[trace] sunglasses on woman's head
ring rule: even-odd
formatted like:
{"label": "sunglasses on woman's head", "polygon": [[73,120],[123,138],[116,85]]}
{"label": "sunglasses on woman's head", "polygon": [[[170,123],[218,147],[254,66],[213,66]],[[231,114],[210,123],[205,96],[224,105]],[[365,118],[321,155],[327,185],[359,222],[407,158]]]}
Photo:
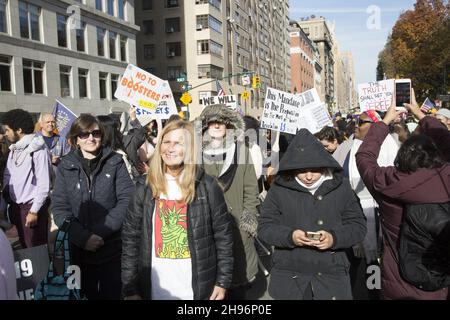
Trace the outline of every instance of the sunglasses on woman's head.
{"label": "sunglasses on woman's head", "polygon": [[100,130],[98,129],[96,130],[95,130],[87,132],[83,132],[78,135],[79,138],[83,140],[87,139],[92,134],[93,137],[97,139],[100,139],[102,136],[102,134]]}

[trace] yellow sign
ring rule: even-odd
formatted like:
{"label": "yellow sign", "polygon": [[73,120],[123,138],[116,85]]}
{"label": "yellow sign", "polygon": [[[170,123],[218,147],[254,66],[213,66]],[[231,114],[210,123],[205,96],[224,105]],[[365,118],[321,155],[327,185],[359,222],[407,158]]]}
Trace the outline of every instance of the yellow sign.
{"label": "yellow sign", "polygon": [[250,95],[248,91],[244,91],[242,94],[242,98],[245,100],[247,100],[248,99]]}
{"label": "yellow sign", "polygon": [[146,101],[142,99],[140,99],[139,102],[139,107],[149,108],[147,109],[155,110],[157,105],[157,104],[152,103],[148,101]]}
{"label": "yellow sign", "polygon": [[185,92],[180,99],[180,100],[184,105],[188,105],[192,100],[192,99],[188,92]]}

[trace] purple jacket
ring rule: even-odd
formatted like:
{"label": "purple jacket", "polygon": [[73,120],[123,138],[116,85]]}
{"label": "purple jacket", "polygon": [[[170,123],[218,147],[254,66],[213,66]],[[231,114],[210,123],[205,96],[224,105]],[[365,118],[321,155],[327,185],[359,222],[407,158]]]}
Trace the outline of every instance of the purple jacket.
{"label": "purple jacket", "polygon": [[37,212],[39,211],[49,195],[50,189],[50,176],[51,164],[49,152],[45,147],[32,152],[32,156],[25,148],[10,151],[4,174],[4,186],[8,187],[11,200],[18,204],[32,203],[31,212]]}
{"label": "purple jacket", "polygon": [[[425,203],[444,203],[450,201],[450,163],[438,169],[422,169],[410,174],[400,172],[394,167],[378,167],[377,160],[381,145],[389,131],[388,126],[382,122],[372,125],[356,156],[357,167],[365,184],[379,205],[382,227],[396,243],[399,235],[404,209],[404,205],[410,203],[416,204]],[[447,288],[434,292],[428,292],[420,290],[403,280],[389,244],[385,241],[383,245],[383,252],[381,282],[382,298],[387,299],[446,299],[448,293]],[[441,150],[447,155],[450,148],[450,132],[436,119],[432,117],[426,117],[419,122],[423,133],[434,139]]]}

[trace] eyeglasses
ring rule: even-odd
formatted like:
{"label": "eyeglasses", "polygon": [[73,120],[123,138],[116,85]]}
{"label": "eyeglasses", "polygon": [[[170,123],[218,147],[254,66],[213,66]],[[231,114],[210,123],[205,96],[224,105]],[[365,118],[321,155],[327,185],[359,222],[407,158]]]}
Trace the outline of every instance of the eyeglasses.
{"label": "eyeglasses", "polygon": [[96,130],[95,130],[87,132],[83,132],[78,135],[79,138],[83,140],[88,139],[91,134],[96,139],[100,139],[102,136],[102,132],[98,129]]}
{"label": "eyeglasses", "polygon": [[356,125],[358,126],[362,126],[363,124],[370,123],[375,123],[372,121],[366,120],[362,120],[358,118],[356,121]]}

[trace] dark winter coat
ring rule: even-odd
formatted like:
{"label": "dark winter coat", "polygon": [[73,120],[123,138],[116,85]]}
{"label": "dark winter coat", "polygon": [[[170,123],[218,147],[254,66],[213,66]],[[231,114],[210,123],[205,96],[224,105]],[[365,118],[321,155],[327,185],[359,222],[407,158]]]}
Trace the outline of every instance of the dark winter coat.
{"label": "dark winter coat", "polygon": [[[51,210],[56,224],[59,228],[67,218],[75,218],[71,223],[69,234],[71,243],[75,245],[74,250],[76,255],[82,262],[90,264],[101,264],[120,257],[121,251],[121,227],[134,187],[121,155],[114,152],[108,148],[104,148],[100,159],[92,172],[88,175],[83,168],[83,162],[77,154],[77,150],[72,151],[64,157],[58,167],[58,171],[54,190],[51,196]],[[84,250],[87,241],[92,234],[100,235],[105,243],[98,251],[92,252]]]}
{"label": "dark winter coat", "polygon": [[[378,167],[377,160],[381,145],[389,132],[389,127],[382,122],[372,125],[356,155],[357,166],[364,183],[379,205],[382,227],[388,234],[393,242],[397,244],[402,220],[406,204],[443,203],[450,201],[448,190],[450,190],[450,164],[446,164],[442,169],[422,169],[410,174],[400,172],[394,167]],[[447,295],[447,290],[440,290],[436,292],[427,292],[420,290],[402,279],[390,245],[385,241],[383,245],[383,254],[381,276],[381,291],[383,299],[445,299]],[[436,119],[432,117],[425,117],[419,123],[422,132],[432,138],[448,158],[450,154],[450,132]]]}
{"label": "dark winter coat", "polygon": [[[192,286],[195,300],[204,300],[209,298],[215,285],[225,288],[230,288],[233,271],[233,251],[232,220],[224,200],[223,193],[214,179],[206,174],[199,168],[196,180],[196,189],[195,200],[188,205],[187,213],[188,241],[192,265]],[[151,299],[152,235],[152,225],[155,201],[150,188],[142,182],[138,182],[133,198],[129,206],[122,233],[123,246],[122,255],[122,283],[124,296],[139,295],[144,299]]]}
{"label": "dark winter coat", "polygon": [[[271,187],[263,204],[259,221],[258,234],[261,239],[275,248],[269,292],[274,299],[302,299],[305,291],[310,284],[312,288],[314,299],[352,299],[349,275],[349,263],[344,250],[360,242],[364,239],[366,231],[366,222],[358,199],[352,190],[348,181],[342,176],[342,169],[339,165],[323,147],[312,134],[302,128],[291,143],[280,163],[280,171]],[[324,181],[314,195],[296,181],[294,176],[287,176],[287,171],[306,168],[328,168],[332,170],[333,179]],[[333,245],[330,249],[323,251],[304,246],[296,246],[292,239],[292,233],[298,229],[305,231],[325,230],[333,235]]]}

